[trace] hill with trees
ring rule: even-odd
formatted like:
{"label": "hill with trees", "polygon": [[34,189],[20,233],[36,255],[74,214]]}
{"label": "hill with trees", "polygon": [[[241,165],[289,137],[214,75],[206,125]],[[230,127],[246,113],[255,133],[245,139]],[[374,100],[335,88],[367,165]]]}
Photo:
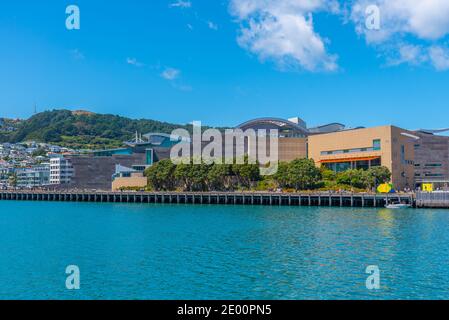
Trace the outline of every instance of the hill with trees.
{"label": "hill with trees", "polygon": [[[81,149],[97,149],[118,147],[123,146],[123,141],[131,140],[135,136],[135,132],[144,133],[154,132],[169,133],[178,128],[183,128],[191,131],[191,125],[179,125],[147,119],[132,119],[115,115],[103,114],[97,114],[86,111],[52,110],[37,114],[26,120],[20,121],[16,120],[12,129],[10,125],[8,130],[0,130],[0,142],[6,142],[15,143],[27,141],[32,141],[50,143],[72,148]],[[2,123],[12,124],[9,119],[2,119]]]}

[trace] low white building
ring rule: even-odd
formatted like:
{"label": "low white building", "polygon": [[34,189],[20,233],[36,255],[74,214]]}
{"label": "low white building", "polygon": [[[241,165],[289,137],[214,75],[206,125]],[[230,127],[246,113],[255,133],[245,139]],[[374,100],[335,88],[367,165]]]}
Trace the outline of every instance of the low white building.
{"label": "low white building", "polygon": [[50,185],[60,185],[69,184],[73,175],[73,167],[69,160],[65,159],[61,156],[57,156],[50,159]]}

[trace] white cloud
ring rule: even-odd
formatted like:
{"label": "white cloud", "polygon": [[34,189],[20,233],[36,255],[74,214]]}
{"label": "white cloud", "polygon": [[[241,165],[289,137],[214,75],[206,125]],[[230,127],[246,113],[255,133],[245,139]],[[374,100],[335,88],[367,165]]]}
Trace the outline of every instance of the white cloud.
{"label": "white cloud", "polygon": [[187,1],[179,0],[175,2],[170,4],[169,7],[174,8],[174,7],[181,8],[191,8],[192,5],[190,1]]}
{"label": "white cloud", "polygon": [[[322,12],[339,15],[355,25],[356,32],[365,38],[368,45],[375,47],[385,59],[389,66],[407,64],[415,66],[430,65],[439,71],[448,70],[449,52],[449,0],[352,0],[348,1],[338,0],[231,0],[230,10],[241,26],[238,40],[238,44],[264,61],[268,60],[273,61],[282,69],[300,68],[309,71],[333,71],[338,69],[337,56],[329,52],[329,41],[316,31],[314,19],[315,13]],[[366,26],[367,15],[366,9],[374,4],[380,9],[380,30],[369,30]]]}
{"label": "white cloud", "polygon": [[422,46],[404,43],[402,44],[398,44],[392,48],[391,52],[388,53],[387,56],[388,65],[392,66],[396,66],[405,63],[416,66],[421,64],[427,61],[427,59],[424,48]]}
{"label": "white cloud", "polygon": [[242,23],[238,42],[240,46],[256,54],[263,60],[272,60],[283,69],[304,69],[308,71],[334,71],[338,69],[337,56],[327,52],[326,45],[329,41],[323,38],[315,31],[313,18],[313,14],[320,11],[335,13],[339,12],[339,5],[337,0],[231,0],[231,13]]}
{"label": "white cloud", "polygon": [[213,21],[209,21],[207,22],[209,29],[217,31],[215,30],[218,30],[218,25],[212,22]]}
{"label": "white cloud", "polygon": [[438,46],[432,46],[429,50],[429,56],[432,63],[435,68],[439,71],[444,71],[449,70],[449,49],[447,48],[442,47]]}
{"label": "white cloud", "polygon": [[167,80],[171,81],[175,80],[179,77],[181,73],[180,70],[172,68],[167,68],[161,73],[161,77]]}
{"label": "white cloud", "polygon": [[[438,70],[449,69],[446,65],[448,57],[447,50],[444,46],[443,41],[449,34],[449,0],[353,0],[350,18],[355,24],[357,33],[364,36],[368,44],[373,45],[383,52],[387,52],[387,59],[396,61],[392,64],[406,63],[414,65],[430,63]],[[380,30],[368,30],[365,26],[366,17],[365,10],[368,5],[378,5],[380,12],[380,19],[381,23]]]}
{"label": "white cloud", "polygon": [[127,61],[127,64],[132,65],[136,67],[143,67],[146,65],[140,62],[135,58],[130,58],[128,57],[126,61]]}
{"label": "white cloud", "polygon": [[173,68],[167,68],[161,73],[161,77],[169,82],[172,87],[177,90],[185,92],[189,92],[193,91],[193,88],[189,85],[185,84],[180,81],[181,73],[181,71],[177,69]]}

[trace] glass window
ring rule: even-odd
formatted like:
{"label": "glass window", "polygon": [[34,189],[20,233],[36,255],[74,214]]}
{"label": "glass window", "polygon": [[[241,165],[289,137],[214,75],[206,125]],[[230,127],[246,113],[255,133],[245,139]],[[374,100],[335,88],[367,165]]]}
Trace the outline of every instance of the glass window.
{"label": "glass window", "polygon": [[441,177],[445,175],[441,174],[438,174],[426,173],[425,176],[428,177]]}
{"label": "glass window", "polygon": [[336,163],[335,170],[337,172],[341,172],[351,169],[351,162],[343,162],[341,163]]}
{"label": "glass window", "polygon": [[149,165],[153,165],[154,160],[153,157],[153,149],[147,149],[146,152],[146,164]]}
{"label": "glass window", "polygon": [[379,139],[375,139],[377,140],[373,140],[373,149],[374,151],[378,151],[381,150],[381,140]]}
{"label": "glass window", "polygon": [[438,163],[433,163],[429,164],[425,164],[425,167],[442,167],[442,164]]}
{"label": "glass window", "polygon": [[367,161],[356,161],[355,164],[355,169],[359,169],[368,170],[370,165],[370,163],[367,159]]}
{"label": "glass window", "polygon": [[401,161],[404,165],[405,161],[405,146],[403,145],[401,145]]}
{"label": "glass window", "polygon": [[376,167],[381,166],[381,158],[379,158],[371,160],[371,167]]}

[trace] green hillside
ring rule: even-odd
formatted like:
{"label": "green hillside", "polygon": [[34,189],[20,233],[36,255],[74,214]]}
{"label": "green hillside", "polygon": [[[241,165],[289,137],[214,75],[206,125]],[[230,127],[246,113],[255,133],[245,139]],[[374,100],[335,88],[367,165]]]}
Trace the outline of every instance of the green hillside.
{"label": "green hillside", "polygon": [[[135,135],[136,131],[143,134],[151,132],[171,133],[174,129],[181,128],[187,129],[191,132],[191,126],[185,125],[178,125],[145,119],[137,120],[127,118],[114,115],[95,114],[88,112],[74,112],[66,110],[54,110],[37,114],[26,120],[16,122],[14,126],[16,129],[12,132],[0,129],[0,142],[9,142],[14,143],[26,141],[33,141],[51,143],[67,147],[76,148],[97,149],[119,147],[123,145],[123,141],[131,140]],[[0,124],[8,121],[3,118]]]}

